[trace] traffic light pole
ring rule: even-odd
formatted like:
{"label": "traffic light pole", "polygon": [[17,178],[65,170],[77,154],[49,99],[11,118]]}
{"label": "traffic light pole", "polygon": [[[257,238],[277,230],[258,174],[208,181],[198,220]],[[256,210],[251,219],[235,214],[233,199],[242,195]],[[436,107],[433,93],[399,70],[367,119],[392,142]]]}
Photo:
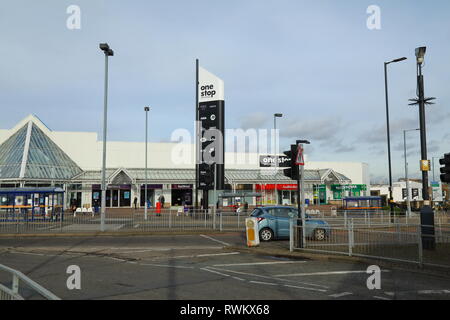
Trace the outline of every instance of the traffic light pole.
{"label": "traffic light pole", "polygon": [[301,222],[300,223],[300,226],[298,234],[298,240],[297,238],[299,248],[303,248],[304,242],[304,234],[303,229],[304,223],[303,214],[303,210],[301,190],[302,189],[301,184],[302,179],[303,175],[303,171],[299,173],[300,169],[299,166],[296,166],[297,174],[296,173],[297,179],[297,199],[298,213],[298,217],[297,221]]}
{"label": "traffic light pole", "polygon": [[[305,194],[304,175],[304,165],[300,165],[300,185],[301,183],[300,190],[300,199],[301,207],[300,205],[301,211],[302,226],[303,228],[302,229],[306,228],[305,213]],[[302,230],[302,241],[303,247],[305,246],[306,242],[305,240],[306,234],[305,230]]]}

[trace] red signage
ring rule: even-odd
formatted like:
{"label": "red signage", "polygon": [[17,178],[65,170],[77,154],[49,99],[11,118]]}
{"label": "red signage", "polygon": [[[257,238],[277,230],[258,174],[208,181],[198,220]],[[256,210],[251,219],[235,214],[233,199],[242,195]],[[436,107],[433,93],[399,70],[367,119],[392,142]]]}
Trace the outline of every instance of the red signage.
{"label": "red signage", "polygon": [[[273,190],[275,190],[275,184],[256,184],[255,187],[256,191]],[[297,190],[297,184],[276,184],[277,190]]]}

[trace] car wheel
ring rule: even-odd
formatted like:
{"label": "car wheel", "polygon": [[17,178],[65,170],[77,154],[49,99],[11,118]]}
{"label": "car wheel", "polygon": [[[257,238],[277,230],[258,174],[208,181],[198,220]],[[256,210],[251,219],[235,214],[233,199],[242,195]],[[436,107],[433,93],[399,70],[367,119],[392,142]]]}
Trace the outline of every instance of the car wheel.
{"label": "car wheel", "polygon": [[318,241],[322,241],[326,239],[326,233],[324,229],[315,229],[314,232],[314,239]]}
{"label": "car wheel", "polygon": [[263,228],[265,229],[260,230],[259,235],[261,240],[265,242],[273,240],[274,236],[274,234],[272,230],[268,228]]}

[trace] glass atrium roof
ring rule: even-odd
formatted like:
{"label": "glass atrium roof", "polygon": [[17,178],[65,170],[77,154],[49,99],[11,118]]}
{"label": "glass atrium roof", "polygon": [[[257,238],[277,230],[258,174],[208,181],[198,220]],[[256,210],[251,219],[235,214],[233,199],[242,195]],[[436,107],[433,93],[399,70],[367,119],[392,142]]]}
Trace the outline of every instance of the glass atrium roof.
{"label": "glass atrium roof", "polygon": [[30,122],[14,134],[0,146],[0,179],[24,179],[29,180],[33,179],[44,180],[68,180],[81,173],[82,169],[43,132],[38,126]]}

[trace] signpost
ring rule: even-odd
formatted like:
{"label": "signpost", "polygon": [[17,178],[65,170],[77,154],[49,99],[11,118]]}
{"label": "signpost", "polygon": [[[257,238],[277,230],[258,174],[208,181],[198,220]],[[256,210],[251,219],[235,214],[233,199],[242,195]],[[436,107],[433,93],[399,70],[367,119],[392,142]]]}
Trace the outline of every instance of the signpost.
{"label": "signpost", "polygon": [[224,133],[225,129],[224,112],[224,82],[219,78],[213,74],[199,66],[197,60],[197,90],[196,94],[197,98],[197,133],[196,142],[197,148],[196,173],[196,189],[203,190],[203,196],[204,206],[208,207],[208,194],[209,190],[224,190]]}

